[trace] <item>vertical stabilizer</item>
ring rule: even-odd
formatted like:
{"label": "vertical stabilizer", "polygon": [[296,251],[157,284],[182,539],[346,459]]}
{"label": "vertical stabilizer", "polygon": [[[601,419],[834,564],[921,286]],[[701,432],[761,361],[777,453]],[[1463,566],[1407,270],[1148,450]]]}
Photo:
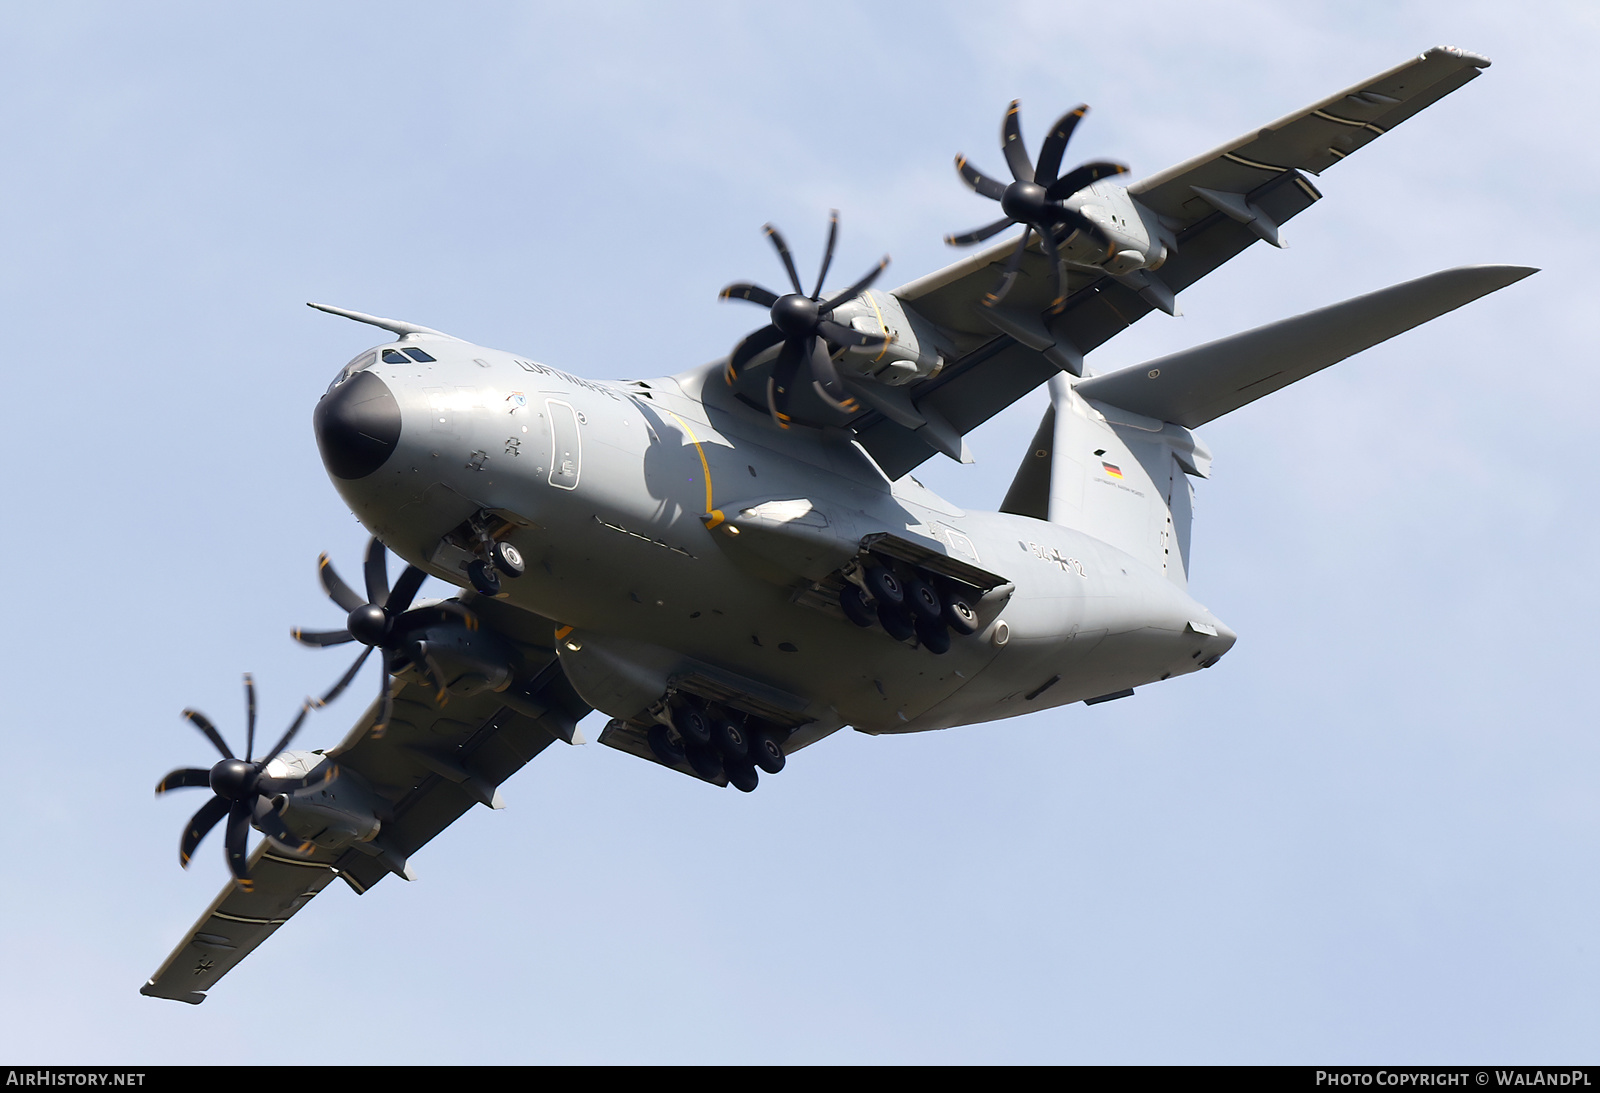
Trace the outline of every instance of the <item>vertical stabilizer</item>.
{"label": "vertical stabilizer", "polygon": [[1189,429],[1081,398],[1065,375],[1050,380],[1051,403],[1000,510],[1070,526],[1120,549],[1161,572],[1181,588],[1187,585],[1193,498],[1189,475],[1208,476],[1211,455]]}

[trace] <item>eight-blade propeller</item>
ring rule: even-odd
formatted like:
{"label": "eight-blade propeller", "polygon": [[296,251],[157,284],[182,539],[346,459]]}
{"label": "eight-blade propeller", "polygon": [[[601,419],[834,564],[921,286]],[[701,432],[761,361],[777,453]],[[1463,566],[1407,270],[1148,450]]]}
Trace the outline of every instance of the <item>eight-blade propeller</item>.
{"label": "eight-blade propeller", "polygon": [[245,758],[235,757],[212,722],[196,709],[185,709],[182,714],[221,752],[223,759],[210,768],[179,768],[167,774],[155,789],[158,796],[176,788],[209,787],[214,796],[192,816],[180,842],[180,864],[186,869],[200,841],[226,815],[225,850],[230,870],[241,889],[251,891],[246,844],[248,831],[253,822],[265,834],[303,853],[311,847],[284,827],[269,797],[298,790],[331,778],[338,769],[330,762],[323,763],[306,775],[298,778],[274,778],[263,774],[268,763],[287,748],[315,703],[308,699],[284,735],[261,759],[252,761],[256,716],[256,701],[252,677],[246,673],[247,741]]}
{"label": "eight-blade propeller", "polygon": [[828,318],[836,306],[866,290],[889,264],[888,256],[853,285],[825,302],[821,301],[821,287],[832,260],[838,231],[838,212],[831,213],[827,245],[815,287],[808,297],[804,292],[794,263],[783,237],[770,223],[764,227],[783,263],[794,291],[781,296],[761,286],[744,282],[728,285],[720,294],[721,299],[743,299],[770,309],[771,323],[743,339],[729,357],[725,379],[731,386],[749,361],[781,342],[782,346],[767,380],[767,405],[772,418],[783,429],[792,418],[785,412],[797,372],[806,367],[814,390],[824,403],[844,413],[853,413],[859,406],[840,380],[831,355],[842,347],[880,347],[888,342],[886,335],[862,333]]}
{"label": "eight-blade propeller", "polygon": [[381,738],[393,712],[389,677],[404,668],[406,661],[435,686],[440,703],[446,699],[445,681],[432,660],[427,642],[418,632],[429,623],[456,616],[474,626],[474,615],[459,605],[447,600],[427,607],[408,610],[426,574],[409,564],[391,589],[387,578],[386,549],[375,536],[369,543],[364,563],[365,600],[339,577],[326,553],[319,555],[319,579],[330,600],[347,612],[346,629],[328,631],[291,630],[291,637],[303,644],[321,648],[355,641],[367,646],[323,701],[330,701],[345,690],[374,648],[380,649],[384,671],[380,683],[381,708],[370,735]]}
{"label": "eight-blade propeller", "polygon": [[1002,123],[1002,147],[1014,181],[1006,185],[981,173],[960,153],[954,162],[963,180],[977,193],[1000,202],[1006,217],[971,232],[946,236],[946,242],[956,246],[980,243],[1016,223],[1027,226],[997,285],[982,302],[992,308],[1005,297],[1014,282],[1031,233],[1038,235],[1050,264],[1054,288],[1051,310],[1058,313],[1064,304],[1055,231],[1062,224],[1085,234],[1104,250],[1113,251],[1113,244],[1104,231],[1079,211],[1066,207],[1062,202],[1098,179],[1126,173],[1129,168],[1115,161],[1091,161],[1058,178],[1062,156],[1075,127],[1089,109],[1083,104],[1058,119],[1042,146],[1036,166],[1030,162],[1020,132],[1018,100],[1012,100]]}

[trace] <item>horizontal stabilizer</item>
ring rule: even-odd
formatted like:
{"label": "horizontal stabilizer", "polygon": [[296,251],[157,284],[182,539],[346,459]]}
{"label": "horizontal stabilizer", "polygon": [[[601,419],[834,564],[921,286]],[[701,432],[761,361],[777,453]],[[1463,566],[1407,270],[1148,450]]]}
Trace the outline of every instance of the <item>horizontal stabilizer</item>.
{"label": "horizontal stabilizer", "polygon": [[1484,265],[1449,269],[1188,350],[1082,381],[1075,390],[1082,398],[1099,401],[1155,419],[1194,428],[1423,323],[1537,272],[1529,267]]}

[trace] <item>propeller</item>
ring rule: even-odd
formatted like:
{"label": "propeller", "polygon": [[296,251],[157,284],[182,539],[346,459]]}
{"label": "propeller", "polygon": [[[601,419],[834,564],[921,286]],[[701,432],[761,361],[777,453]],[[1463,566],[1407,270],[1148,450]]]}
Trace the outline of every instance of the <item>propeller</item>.
{"label": "propeller", "polygon": [[1019,100],[1012,100],[1002,123],[1002,148],[1014,180],[1006,185],[981,173],[961,154],[956,155],[955,164],[964,182],[981,195],[999,201],[1006,215],[1002,219],[969,232],[946,236],[946,242],[955,246],[979,243],[1018,223],[1026,226],[1022,237],[1009,259],[996,286],[983,300],[985,306],[994,307],[1008,294],[1015,280],[1031,234],[1037,234],[1050,261],[1055,295],[1049,309],[1056,314],[1064,307],[1056,234],[1057,225],[1066,225],[1085,235],[1109,254],[1116,250],[1110,237],[1084,214],[1063,204],[1066,199],[1099,179],[1127,173],[1128,166],[1114,161],[1090,161],[1058,177],[1062,156],[1074,130],[1089,108],[1081,104],[1057,120],[1042,147],[1036,164],[1030,162],[1020,133]]}
{"label": "propeller", "polygon": [[844,347],[879,347],[888,343],[886,335],[862,333],[829,318],[835,307],[868,289],[890,262],[887,255],[869,272],[844,291],[825,301],[821,298],[822,285],[833,258],[838,231],[838,212],[833,210],[821,268],[813,292],[806,296],[788,246],[774,225],[763,226],[783,264],[794,291],[780,295],[756,284],[739,282],[729,285],[719,294],[721,299],[741,299],[769,308],[770,323],[743,339],[729,357],[724,378],[732,386],[745,366],[758,355],[783,343],[767,381],[767,405],[774,422],[784,429],[792,419],[785,411],[797,373],[805,369],[816,394],[829,406],[844,413],[854,413],[859,405],[841,381],[831,355]]}
{"label": "propeller", "polygon": [[427,641],[417,636],[418,626],[456,616],[473,628],[477,621],[469,611],[450,600],[419,609],[409,609],[426,573],[409,564],[391,589],[387,574],[387,550],[375,536],[368,544],[363,568],[365,600],[339,576],[326,553],[318,555],[318,577],[329,598],[347,613],[345,629],[315,632],[294,627],[290,635],[305,646],[322,647],[358,642],[366,647],[321,702],[330,702],[347,688],[374,649],[380,650],[384,671],[380,681],[380,710],[370,734],[376,739],[382,737],[393,711],[389,679],[409,664],[434,685],[440,705],[448,699],[444,678],[430,654]]}
{"label": "propeller", "polygon": [[157,796],[178,788],[210,788],[214,796],[192,816],[180,842],[180,864],[186,869],[200,841],[226,816],[225,841],[227,862],[237,884],[247,892],[254,886],[249,876],[246,838],[252,823],[266,835],[304,854],[312,845],[289,832],[268,800],[274,795],[291,792],[325,781],[337,774],[337,767],[330,762],[321,763],[315,770],[299,778],[272,778],[263,773],[269,761],[287,748],[317,701],[308,699],[281,739],[258,760],[253,760],[256,717],[256,696],[252,677],[246,673],[247,741],[245,758],[236,758],[211,720],[195,709],[185,709],[182,714],[221,752],[222,760],[209,768],[179,768],[166,775],[156,788]]}

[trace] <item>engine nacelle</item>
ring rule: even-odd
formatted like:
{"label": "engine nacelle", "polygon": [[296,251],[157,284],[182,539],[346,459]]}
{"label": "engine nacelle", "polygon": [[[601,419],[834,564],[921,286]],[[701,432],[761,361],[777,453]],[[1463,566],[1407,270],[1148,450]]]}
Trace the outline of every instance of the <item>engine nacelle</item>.
{"label": "engine nacelle", "polygon": [[382,825],[376,814],[376,797],[363,778],[318,753],[287,753],[268,764],[267,773],[275,777],[299,777],[324,764],[335,764],[335,773],[327,780],[288,794],[280,794],[271,799],[271,804],[285,826],[295,835],[322,848],[336,850],[358,843],[371,842],[380,832]]}
{"label": "engine nacelle", "polygon": [[[1072,196],[1064,203],[1069,207],[1076,208],[1111,239],[1113,246],[1109,255],[1081,235],[1072,241],[1066,256],[1075,263],[1095,266],[1116,277],[1140,270],[1157,270],[1163,265],[1176,245],[1175,235],[1161,221],[1158,215],[1140,205],[1124,188],[1108,181],[1100,181]],[[1083,251],[1092,251],[1093,255],[1085,263]]]}

